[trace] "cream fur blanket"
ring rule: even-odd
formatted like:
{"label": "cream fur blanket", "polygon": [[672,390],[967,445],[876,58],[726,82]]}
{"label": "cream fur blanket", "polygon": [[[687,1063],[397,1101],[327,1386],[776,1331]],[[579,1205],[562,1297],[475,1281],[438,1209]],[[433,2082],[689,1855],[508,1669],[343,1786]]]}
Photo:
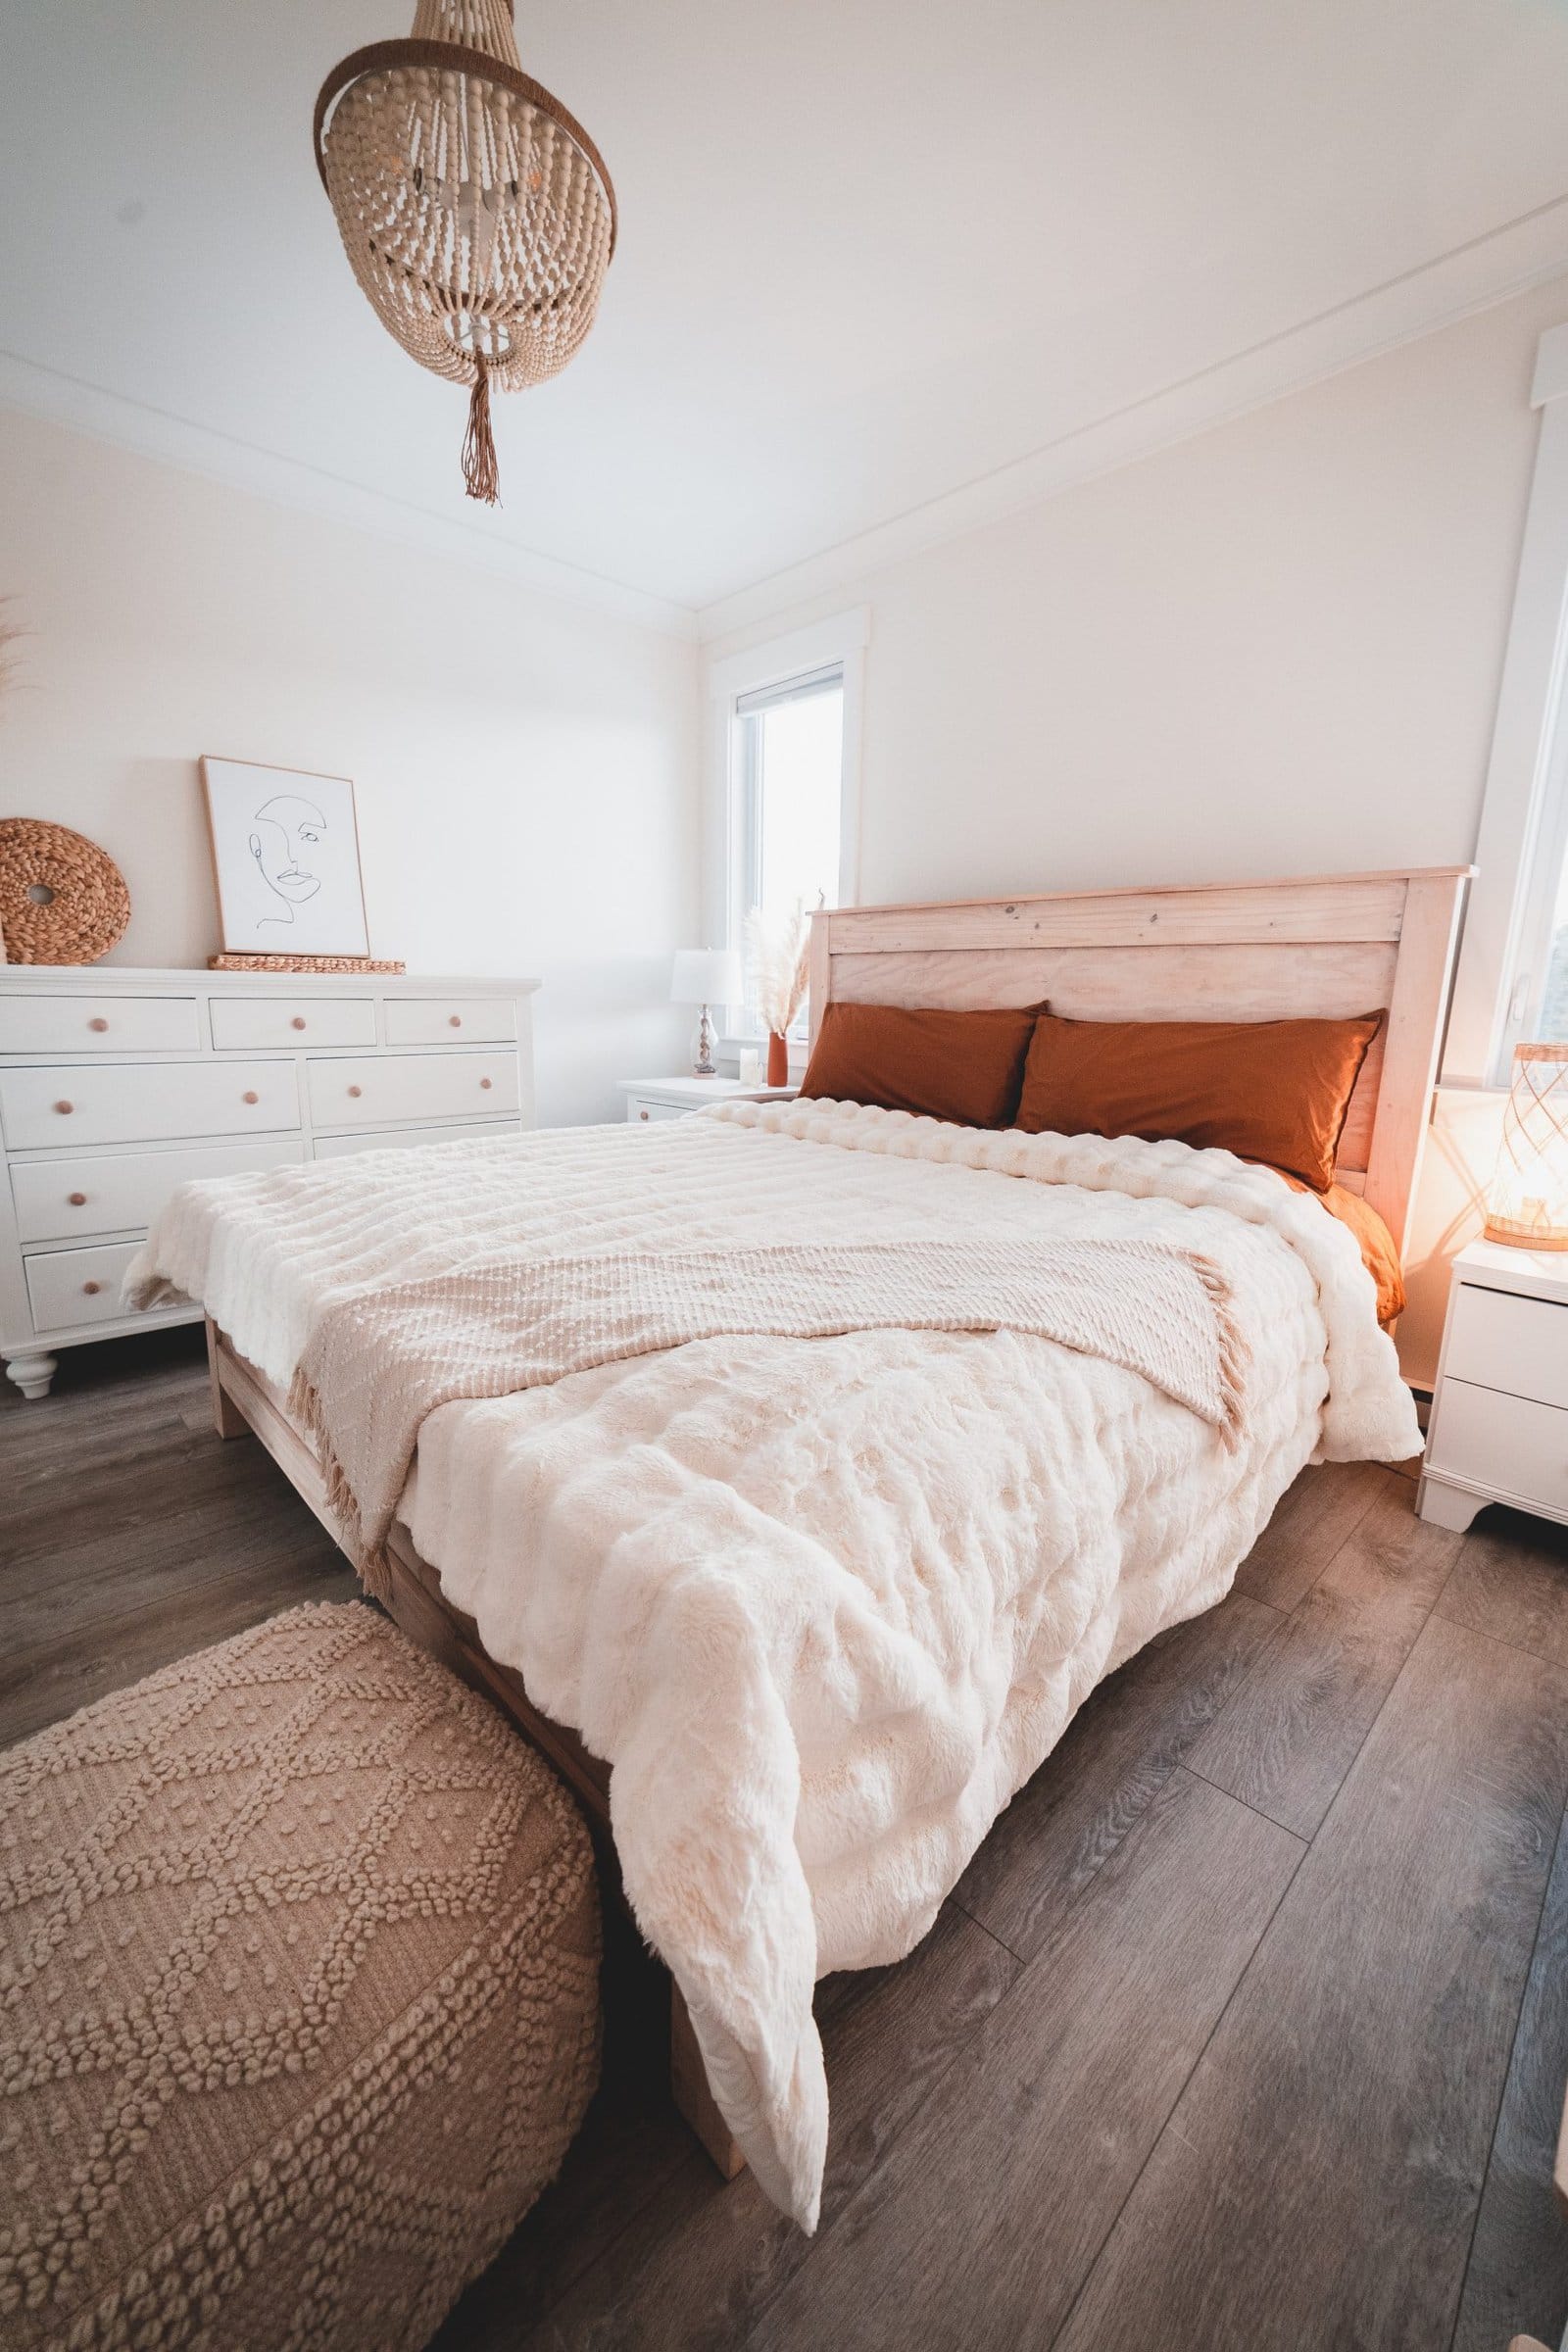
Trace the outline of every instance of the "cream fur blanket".
{"label": "cream fur blanket", "polygon": [[1136,1241],[1044,1242],[971,1227],[963,1240],[788,1244],[712,1250],[603,1247],[542,1256],[499,1219],[491,1262],[475,1262],[465,1241],[453,1269],[342,1297],[317,1322],[295,1376],[289,1403],[314,1442],[345,1541],[371,1591],[387,1599],[385,1545],[425,1418],[446,1401],[506,1396],[612,1363],[721,1337],[828,1338],[884,1329],[950,1332],[1009,1330],[1054,1340],[1133,1370],[1215,1426],[1231,1447],[1239,1442],[1245,1356],[1224,1274],[1204,1257]]}
{"label": "cream fur blanket", "polygon": [[699,1119],[367,1155],[184,1189],[170,1205],[128,1278],[143,1301],[169,1284],[203,1302],[243,1352],[286,1387],[320,1317],[352,1292],[450,1266],[455,1239],[485,1234],[502,1200],[528,1246],[741,1248],[782,1241],[922,1239],[984,1222],[1031,1241],[1134,1240],[1200,1251],[1224,1271],[1250,1360],[1241,1447],[1126,1368],[1025,1335],[879,1331],[829,1339],[721,1338],[576,1374],[518,1396],[444,1405],[425,1421],[402,1515],[450,1594],[542,1707],[612,1763],[612,1818],[628,1892],[645,1932],[682,1984],[718,2100],[766,2191],[811,2228],[820,2190],[828,2103],[810,1998],[819,1974],[896,1960],[919,1940],[996,1814],[1048,1754],[1094,1685],[1162,1629],[1218,1601],[1285,1487],[1308,1458],[1399,1458],[1419,1449],[1419,1431],[1353,1239],[1315,1202],[1224,1153],[1128,1141],[978,1133],[875,1110],[822,1103],[731,1106]]}

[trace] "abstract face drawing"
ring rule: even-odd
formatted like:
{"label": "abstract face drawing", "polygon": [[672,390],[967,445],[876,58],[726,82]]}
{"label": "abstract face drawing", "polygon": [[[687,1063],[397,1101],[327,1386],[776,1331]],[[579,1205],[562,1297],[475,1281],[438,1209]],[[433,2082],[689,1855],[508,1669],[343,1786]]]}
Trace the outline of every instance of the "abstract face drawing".
{"label": "abstract face drawing", "polygon": [[314,897],[322,887],[318,867],[326,824],[320,810],[301,797],[287,794],[272,797],[255,811],[256,830],[250,834],[249,850],[264,882],[281,904],[277,911],[260,918],[258,922],[294,922],[294,907]]}

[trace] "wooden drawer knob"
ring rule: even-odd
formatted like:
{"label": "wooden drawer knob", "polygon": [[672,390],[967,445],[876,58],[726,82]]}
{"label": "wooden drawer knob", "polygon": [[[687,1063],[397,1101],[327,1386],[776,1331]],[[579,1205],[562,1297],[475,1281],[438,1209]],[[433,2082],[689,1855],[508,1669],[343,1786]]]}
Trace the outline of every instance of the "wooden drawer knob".
{"label": "wooden drawer knob", "polygon": [[81,1285],[84,1296],[94,1296],[98,1294],[103,1286],[96,1280],[87,1280]]}
{"label": "wooden drawer knob", "polygon": [[69,1204],[77,1207],[87,1204],[87,1196],[79,1192],[73,1192],[69,1197]]}
{"label": "wooden drawer knob", "polygon": [[259,1094],[253,1090],[247,1090],[243,1095],[242,1100],[246,1104],[253,1105],[259,1103]]}
{"label": "wooden drawer knob", "polygon": [[69,1115],[74,1111],[74,1105],[70,1100],[61,1100],[55,1103],[54,1108],[60,1115]]}
{"label": "wooden drawer knob", "polygon": [[639,1110],[638,1115],[639,1119],[645,1122],[649,1120],[650,1116],[648,1109],[644,1108]]}
{"label": "wooden drawer knob", "polygon": [[110,1025],[108,1019],[102,1016],[95,1016],[89,1020],[88,1026],[91,1031],[99,1033],[107,1032]]}
{"label": "wooden drawer knob", "polygon": [[462,1027],[462,1016],[455,1013],[449,1016],[449,1025],[456,1029]]}
{"label": "wooden drawer knob", "polygon": [[351,1084],[347,1090],[350,1097],[357,1099],[362,1096],[363,1090],[361,1086],[357,1084]]}
{"label": "wooden drawer knob", "polygon": [[302,1016],[295,1015],[291,1021],[291,1027],[297,1031],[304,1031],[307,1025],[306,1019]]}
{"label": "wooden drawer knob", "polygon": [[482,1077],[479,1082],[482,1091],[491,1089],[493,1082],[490,1077]]}

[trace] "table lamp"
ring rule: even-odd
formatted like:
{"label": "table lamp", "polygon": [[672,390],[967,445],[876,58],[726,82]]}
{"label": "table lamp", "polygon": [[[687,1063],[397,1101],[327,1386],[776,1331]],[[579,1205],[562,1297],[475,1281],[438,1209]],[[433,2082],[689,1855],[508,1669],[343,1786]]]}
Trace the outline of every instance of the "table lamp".
{"label": "table lamp", "polygon": [[671,993],[672,1003],[701,1005],[700,1018],[692,1039],[692,1065],[694,1074],[707,1078],[716,1074],[715,1048],[717,1042],[710,1007],[741,1003],[744,989],[739,956],[728,950],[690,949],[675,952]]}
{"label": "table lamp", "polygon": [[1568,1250],[1568,1045],[1525,1044],[1516,1047],[1511,1084],[1494,1176],[1488,1194],[1485,1239],[1534,1250]]}

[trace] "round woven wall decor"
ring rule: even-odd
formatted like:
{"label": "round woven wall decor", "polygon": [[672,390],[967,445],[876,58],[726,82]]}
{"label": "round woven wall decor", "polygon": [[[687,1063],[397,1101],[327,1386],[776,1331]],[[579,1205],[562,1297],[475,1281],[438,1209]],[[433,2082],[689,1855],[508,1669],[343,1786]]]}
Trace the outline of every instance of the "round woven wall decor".
{"label": "round woven wall decor", "polygon": [[9,961],[24,964],[83,964],[95,961],[119,941],[128,924],[131,908],[129,893],[120,869],[104,850],[72,829],[36,818],[0,819],[0,930]]}

